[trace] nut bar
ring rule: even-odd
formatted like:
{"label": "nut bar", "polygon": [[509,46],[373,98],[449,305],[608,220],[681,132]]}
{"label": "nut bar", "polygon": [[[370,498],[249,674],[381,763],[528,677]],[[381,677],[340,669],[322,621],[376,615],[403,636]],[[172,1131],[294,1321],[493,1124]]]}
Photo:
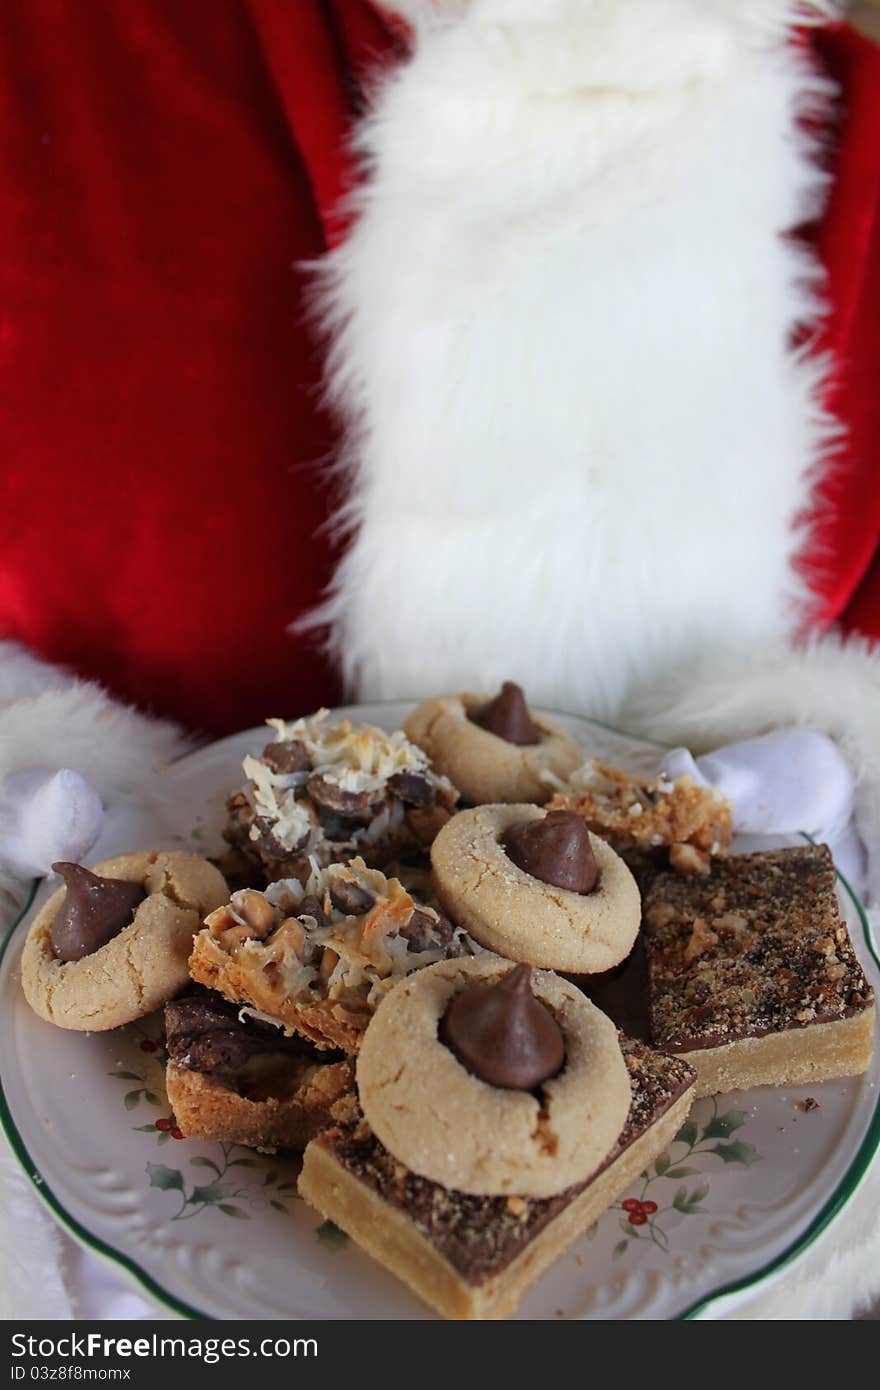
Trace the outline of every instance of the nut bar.
{"label": "nut bar", "polygon": [[407,1284],[419,1297],[445,1317],[459,1319],[495,1319],[512,1315],[526,1289],[590,1226],[667,1146],[685,1119],[693,1099],[694,1073],[685,1062],[650,1051],[641,1043],[621,1038],[621,1046],[630,1076],[632,1099],[628,1117],[611,1153],[588,1180],[548,1198],[474,1196],[460,1193],[418,1176],[391,1156],[370,1130],[353,1094],[335,1108],[337,1123],[314,1139],[306,1149],[299,1186],[302,1197],[347,1233],[369,1254]]}
{"label": "nut bar", "polygon": [[715,789],[701,787],[688,776],[672,781],[663,776],[648,781],[594,759],[572,774],[550,802],[548,809],[571,809],[583,817],[591,831],[607,841],[620,854],[668,848],[671,865],[685,872],[707,872],[709,857],[726,851],[733,835],[730,805]]}
{"label": "nut bar", "polygon": [[249,888],[233,894],[229,904],[210,914],[194,940],[189,966],[192,978],[268,1022],[302,1035],[320,1048],[338,1048],[349,1055],[358,1051],[361,1037],[381,997],[399,978],[436,961],[471,953],[475,949],[463,931],[431,907],[416,902],[396,879],[389,879],[357,858],[349,864],[313,869],[304,886],[297,878],[272,883],[263,893]]}
{"label": "nut bar", "polygon": [[302,1039],[285,1037],[278,1029],[247,1019],[239,1019],[237,1008],[213,992],[201,991],[169,1003],[165,1009],[166,1043],[169,1058],[166,1074],[167,1095],[179,1127],[185,1137],[236,1143],[270,1151],[301,1148],[330,1121],[331,1106],[352,1086],[352,1063],[332,1053],[319,1053]]}
{"label": "nut bar", "polygon": [[232,848],[223,866],[239,880],[258,884],[291,877],[307,878],[316,862],[320,867],[360,856],[371,866],[384,868],[394,861],[419,860],[456,805],[458,794],[450,782],[432,771],[426,754],[399,731],[390,734],[370,725],[354,725],[349,721],[330,721],[326,709],[290,724],[276,719],[267,721],[276,733],[259,758],[245,757],[242,766],[249,780],[228,802],[229,821],[223,836]]}
{"label": "nut bar", "polygon": [[762,1085],[797,1085],[864,1072],[870,1061],[874,1021],[873,997],[838,911],[833,861],[826,845],[804,846],[714,860],[705,878],[666,873],[656,880],[645,901],[645,943],[648,962],[650,1030],[653,1045],[687,1057],[698,1074],[698,1096]]}

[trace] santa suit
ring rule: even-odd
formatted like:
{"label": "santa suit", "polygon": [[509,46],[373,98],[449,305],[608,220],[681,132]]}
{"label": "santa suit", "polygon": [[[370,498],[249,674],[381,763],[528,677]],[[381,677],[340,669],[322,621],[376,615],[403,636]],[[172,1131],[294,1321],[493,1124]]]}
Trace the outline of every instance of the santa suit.
{"label": "santa suit", "polygon": [[[175,729],[126,711],[92,686],[70,686],[58,663],[146,713],[214,735],[335,700],[341,686],[305,618],[337,576],[326,619],[346,679],[357,693],[399,695],[520,676],[535,698],[703,745],[798,720],[831,731],[847,749],[880,825],[880,685],[872,653],[830,641],[795,651],[798,631],[880,634],[880,418],[873,374],[880,350],[880,58],[875,47],[841,24],[793,32],[795,6],[770,0],[406,0],[144,0],[86,8],[72,0],[6,0],[0,15],[0,237],[4,534],[0,586],[0,772],[69,766],[92,778],[105,798],[143,796],[152,761],[182,746]],[[352,232],[340,200],[357,178],[348,141],[359,115],[374,111],[360,139],[372,169]],[[756,562],[744,567],[718,519],[764,481],[769,503],[738,529]],[[828,282],[799,287],[779,238],[787,232],[819,251]],[[787,98],[810,97],[798,119],[824,140],[825,186],[810,168]],[[697,84],[705,104],[678,127],[680,91]],[[731,228],[759,184],[769,194],[733,237]],[[738,294],[762,332],[733,333]],[[611,527],[602,492],[609,477],[624,482]],[[348,540],[323,527],[344,496]],[[322,298],[303,265],[326,254]],[[695,305],[726,288],[695,333]],[[753,111],[734,88],[761,77]],[[330,357],[313,321],[323,313],[336,347]],[[814,56],[813,71],[784,57],[788,45]],[[680,605],[663,588],[675,557]],[[712,424],[707,381],[726,407]],[[325,377],[341,417],[321,409]],[[730,122],[717,128],[716,81]],[[702,410],[703,471],[693,441]],[[729,285],[712,258],[724,246]]]}
{"label": "santa suit", "polygon": [[[401,28],[368,0],[194,0],[89,8],[52,0],[38,7],[13,2],[3,6],[0,81],[5,156],[0,165],[3,373],[0,407],[4,467],[0,634],[105,686],[123,700],[214,734],[259,721],[271,709],[291,715],[337,696],[336,678],[313,640],[285,629],[316,603],[333,570],[327,468],[337,444],[332,422],[319,408],[323,350],[309,329],[303,262],[316,258],[340,232],[339,198],[354,177],[346,139],[380,72],[406,60]],[[833,180],[824,214],[811,230],[829,270],[831,316],[817,348],[835,351],[837,380],[832,403],[848,424],[848,442],[823,487],[830,503],[815,543],[820,626],[838,620],[873,635],[880,632],[880,492],[872,478],[880,431],[872,371],[880,348],[878,194],[880,187],[880,61],[873,45],[846,27],[808,33],[820,60],[843,88],[838,105],[823,116]],[[421,6],[400,4],[412,19]]]}

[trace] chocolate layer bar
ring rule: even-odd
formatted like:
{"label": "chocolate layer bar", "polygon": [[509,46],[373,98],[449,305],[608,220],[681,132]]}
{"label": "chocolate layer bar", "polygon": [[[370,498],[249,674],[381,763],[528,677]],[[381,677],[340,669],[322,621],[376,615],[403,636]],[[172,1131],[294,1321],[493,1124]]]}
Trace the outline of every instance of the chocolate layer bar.
{"label": "chocolate layer bar", "polygon": [[645,943],[648,961],[650,1033],[654,1045],[687,1057],[698,1073],[698,1095],[765,1084],[798,1084],[863,1072],[869,1063],[873,1036],[873,997],[838,911],[833,861],[827,846],[806,846],[714,860],[706,877],[665,874],[656,880],[645,901]]}
{"label": "chocolate layer bar", "polygon": [[615,1146],[599,1169],[586,1181],[549,1198],[471,1196],[451,1190],[418,1176],[394,1159],[373,1134],[352,1095],[347,1116],[313,1140],[306,1150],[299,1187],[303,1197],[356,1240],[367,1253],[391,1270],[443,1316],[464,1319],[502,1318],[514,1312],[523,1293],[665,1148],[687,1116],[693,1097],[694,1073],[685,1062],[650,1051],[643,1043],[620,1039],[632,1084],[632,1102],[626,1124]]}
{"label": "chocolate layer bar", "polygon": [[167,1094],[180,1130],[188,1137],[238,1143],[268,1150],[301,1148],[330,1121],[330,1108],[352,1086],[352,1064],[330,1052],[319,1053],[302,1039],[286,1037],[279,1029],[251,1021],[239,1021],[237,1008],[212,992],[201,991],[166,1005],[166,1042],[169,1058],[166,1076]]}

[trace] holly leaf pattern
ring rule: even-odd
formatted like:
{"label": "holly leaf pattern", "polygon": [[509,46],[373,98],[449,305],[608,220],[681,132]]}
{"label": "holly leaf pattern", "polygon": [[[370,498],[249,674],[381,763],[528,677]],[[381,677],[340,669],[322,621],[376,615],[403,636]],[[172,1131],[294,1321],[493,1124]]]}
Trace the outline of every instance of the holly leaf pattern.
{"label": "holly leaf pattern", "polygon": [[334,1250],[344,1248],[348,1242],[348,1236],[331,1221],[326,1220],[316,1229],[315,1234],[318,1241],[327,1247]]}
{"label": "holly leaf pattern", "polygon": [[759,1160],[759,1156],[754,1146],[739,1140],[726,1144],[718,1144],[708,1151],[714,1153],[720,1157],[725,1164],[739,1164],[750,1166]]}
{"label": "holly leaf pattern", "polygon": [[723,1115],[713,1117],[704,1128],[702,1136],[703,1140],[714,1138],[726,1138],[745,1123],[745,1115],[743,1111],[733,1110]]}
{"label": "holly leaf pattern", "polygon": [[160,1164],[147,1163],[146,1169],[151,1187],[167,1190],[175,1189],[182,1192],[184,1188],[183,1178],[180,1171]]}
{"label": "holly leaf pattern", "polygon": [[206,1204],[218,1202],[224,1195],[224,1188],[219,1183],[212,1183],[198,1187],[194,1187],[189,1200],[190,1204]]}

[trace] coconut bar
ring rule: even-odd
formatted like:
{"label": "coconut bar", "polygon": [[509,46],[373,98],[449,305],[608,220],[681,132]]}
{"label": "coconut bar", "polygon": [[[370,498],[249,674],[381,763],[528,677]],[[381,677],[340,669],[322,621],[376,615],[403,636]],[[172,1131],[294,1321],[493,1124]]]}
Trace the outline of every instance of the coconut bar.
{"label": "coconut bar", "polygon": [[427,756],[400,731],[389,734],[377,727],[330,720],[325,709],[314,715],[289,723],[275,719],[267,721],[275,733],[259,758],[245,757],[242,767],[248,780],[227,802],[228,821],[224,836],[231,848],[222,864],[229,878],[255,886],[287,877],[307,878],[314,863],[324,866],[359,856],[372,866],[384,868],[396,862],[420,862],[438,829],[454,810],[458,795],[449,780],[432,772]]}
{"label": "coconut bar", "polygon": [[194,940],[189,966],[191,977],[257,1017],[302,1036],[320,1048],[337,1048],[348,1054],[357,1053],[362,1035],[382,995],[406,974],[440,960],[471,953],[475,949],[464,932],[431,907],[415,901],[400,883],[356,859],[346,866],[314,867],[305,884],[294,878],[273,883],[263,892],[248,888],[233,894],[229,903],[210,914]]}
{"label": "coconut bar", "polygon": [[[593,833],[604,839],[636,869],[647,870],[657,862],[665,869],[667,863],[684,872],[707,872],[710,856],[725,853],[733,836],[730,805],[715,788],[704,788],[688,777],[646,779],[593,759],[572,774],[550,802],[548,809],[568,809],[582,816]],[[637,875],[641,883],[644,873]]]}

